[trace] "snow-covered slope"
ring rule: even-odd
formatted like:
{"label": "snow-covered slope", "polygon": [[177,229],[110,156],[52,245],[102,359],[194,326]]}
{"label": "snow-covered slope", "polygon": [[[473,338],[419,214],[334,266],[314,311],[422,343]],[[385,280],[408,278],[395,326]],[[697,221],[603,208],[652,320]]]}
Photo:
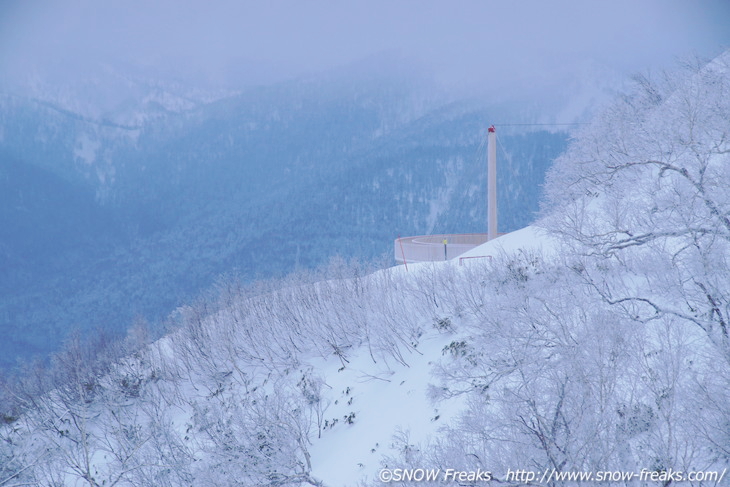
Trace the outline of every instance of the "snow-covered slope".
{"label": "snow-covered slope", "polygon": [[[343,425],[324,430],[311,448],[313,477],[323,480],[325,485],[348,487],[377,481],[380,470],[385,467],[396,468],[403,466],[388,463],[388,459],[398,455],[406,444],[417,448],[437,439],[441,426],[455,420],[464,406],[462,398],[436,401],[432,389],[440,380],[434,376],[436,364],[444,358],[444,351],[458,336],[451,327],[436,325],[425,331],[414,348],[404,353],[401,360],[392,359],[374,362],[364,346],[354,352],[345,367],[337,358],[319,359],[309,364],[321,373],[324,384],[323,396],[329,405],[324,417]],[[503,236],[471,250],[468,255],[513,255],[524,252],[553,250],[554,243],[544,230],[531,226]],[[429,264],[410,264],[407,272],[404,267],[388,271],[430,274],[436,268],[448,266],[459,276],[457,261]],[[353,413],[353,424],[348,424],[347,419]],[[452,327],[457,325],[449,318]]]}
{"label": "snow-covered slope", "polygon": [[[452,262],[385,269],[363,278],[339,279],[284,288],[251,297],[233,296],[217,312],[201,314],[201,309],[185,308],[177,312],[181,329],[121,362],[99,377],[91,364],[74,363],[75,375],[84,385],[80,391],[63,388],[36,399],[39,409],[2,430],[3,436],[22,446],[8,451],[8,472],[15,465],[55,465],[66,485],[73,485],[90,470],[97,481],[114,479],[122,468],[131,468],[122,476],[136,486],[145,483],[143,458],[171,455],[151,445],[163,435],[189,459],[178,466],[188,478],[218,482],[233,472],[218,457],[223,451],[242,447],[246,439],[218,437],[217,423],[235,431],[237,406],[267,401],[267,411],[294,408],[296,418],[284,414],[273,422],[286,422],[279,435],[266,427],[269,417],[251,419],[282,452],[294,444],[290,469],[276,467],[281,474],[295,479],[299,474],[328,486],[350,486],[377,481],[379,470],[406,448],[416,448],[438,438],[440,427],[455,419],[464,402],[461,397],[436,401],[434,369],[458,337],[460,324],[472,318],[454,315],[447,303],[437,304],[442,292],[423,293],[423,283],[449,276],[466,280],[481,264],[460,268]],[[535,244],[535,229],[503,237],[514,250]],[[254,454],[249,464],[234,456],[253,484],[268,475],[257,471]],[[81,446],[97,452],[85,463],[67,462],[81,454]],[[118,455],[124,448],[140,449],[123,462]],[[123,431],[136,427],[135,437],[129,439]],[[484,246],[485,253],[495,251],[495,241]],[[49,478],[41,471],[33,471],[34,479]],[[48,444],[59,454],[46,457]],[[60,361],[79,359],[73,353]],[[237,448],[226,444],[242,442]],[[66,426],[70,414],[74,420]]]}
{"label": "snow-covered slope", "polygon": [[[322,373],[326,391],[323,395],[330,404],[325,413],[331,424],[337,420],[336,426],[324,430],[321,437],[314,441],[311,449],[313,476],[332,486],[355,486],[361,481],[372,481],[378,479],[378,472],[386,463],[383,456],[394,454],[394,435],[407,434],[409,443],[420,444],[437,435],[439,427],[454,416],[454,405],[432,404],[428,395],[433,363],[441,357],[441,350],[451,341],[452,335],[430,333],[423,337],[417,348],[404,355],[404,363],[394,362],[389,366],[374,363],[365,349],[358,350],[344,369],[338,372],[342,366],[335,358],[312,364]],[[351,416],[353,425],[347,421]]]}

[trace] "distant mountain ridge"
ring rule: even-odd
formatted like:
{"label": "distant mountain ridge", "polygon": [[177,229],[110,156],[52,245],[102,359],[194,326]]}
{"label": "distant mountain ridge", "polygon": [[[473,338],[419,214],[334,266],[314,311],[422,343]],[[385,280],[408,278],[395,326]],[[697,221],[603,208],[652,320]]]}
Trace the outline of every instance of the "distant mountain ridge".
{"label": "distant mountain ridge", "polygon": [[[19,358],[53,351],[71,327],[100,327],[121,334],[137,316],[158,324],[170,311],[210,286],[222,274],[235,274],[248,281],[321,265],[334,255],[369,260],[390,252],[396,235],[481,231],[484,227],[485,176],[482,145],[486,126],[500,120],[538,121],[542,116],[531,101],[494,104],[482,101],[441,102],[420,79],[402,67],[393,73],[361,68],[256,88],[221,98],[202,96],[171,111],[149,105],[153,94],[143,95],[140,104],[151,111],[134,118],[136,126],[75,113],[58,105],[13,95],[0,96],[0,163],[20,192],[39,183],[16,172],[25,167],[48,175],[49,193],[88,195],[53,201],[54,211],[41,210],[27,221],[33,228],[17,224],[26,217],[13,210],[2,213],[2,226],[17,229],[3,237],[0,248],[16,248],[29,239],[49,242],[47,247],[25,260],[7,257],[8,267],[0,285],[9,290],[0,300],[0,328],[11,340],[0,345],[4,368]],[[562,127],[541,131],[500,131],[500,227],[508,232],[531,222],[538,207],[539,189],[550,161],[564,150],[568,138]],[[50,229],[61,226],[69,236],[68,245],[57,239]],[[94,218],[86,218],[74,204],[81,205]]]}

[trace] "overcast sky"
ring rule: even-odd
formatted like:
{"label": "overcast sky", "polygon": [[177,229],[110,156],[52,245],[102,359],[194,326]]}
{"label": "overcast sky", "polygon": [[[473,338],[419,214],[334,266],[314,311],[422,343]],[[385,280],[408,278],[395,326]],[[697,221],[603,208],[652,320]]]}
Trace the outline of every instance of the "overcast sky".
{"label": "overcast sky", "polygon": [[212,79],[224,80],[229,72],[255,71],[250,77],[283,77],[332,68],[384,50],[420,60],[446,82],[469,83],[492,78],[505,82],[523,80],[588,59],[623,73],[672,65],[674,57],[694,53],[711,57],[730,44],[730,0],[479,0],[380,0],[354,1],[150,0],[4,0],[0,2],[0,70],[7,78],[53,64],[72,70],[88,61],[122,60],[148,66],[175,66],[182,71],[204,73]]}

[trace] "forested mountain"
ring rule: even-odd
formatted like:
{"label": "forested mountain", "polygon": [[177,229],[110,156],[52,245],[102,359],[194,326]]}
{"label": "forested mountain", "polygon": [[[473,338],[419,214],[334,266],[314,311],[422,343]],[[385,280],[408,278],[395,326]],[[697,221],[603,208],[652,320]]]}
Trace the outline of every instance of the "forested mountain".
{"label": "forested mountain", "polygon": [[[0,95],[1,173],[4,187],[0,248],[5,272],[0,277],[0,328],[7,339],[0,343],[0,362],[7,368],[18,358],[47,353],[56,348],[71,328],[100,328],[119,335],[137,318],[157,324],[172,310],[212,285],[221,274],[235,274],[245,281],[282,275],[298,268],[314,268],[335,255],[368,260],[390,253],[393,239],[399,235],[481,231],[485,226],[485,128],[502,120],[534,121],[546,115],[531,102],[445,101],[424,84],[418,72],[392,62],[386,66],[356,65],[320,75],[234,93],[205,93],[143,79],[123,78],[121,102],[105,111],[95,111],[68,94],[36,92],[33,98],[12,94]],[[546,168],[565,147],[566,133],[507,129],[500,133],[502,169],[500,176],[501,229],[512,230],[532,222]]]}
{"label": "forested mountain", "polygon": [[727,485],[730,454],[730,342],[728,338],[730,222],[730,201],[726,189],[730,180],[730,52],[708,64],[688,65],[659,79],[638,77],[633,88],[582,129],[549,171],[541,216],[537,224],[489,242],[473,252],[491,256],[462,265],[453,261],[393,267],[370,273],[334,261],[326,276],[305,272],[248,288],[230,280],[219,285],[219,293],[178,308],[171,318],[176,327],[154,342],[139,325],[120,344],[72,338],[46,369],[41,364],[2,384],[0,439],[0,485],[107,485],[374,486],[393,481],[405,486],[480,485],[493,481],[512,487],[531,485]]}

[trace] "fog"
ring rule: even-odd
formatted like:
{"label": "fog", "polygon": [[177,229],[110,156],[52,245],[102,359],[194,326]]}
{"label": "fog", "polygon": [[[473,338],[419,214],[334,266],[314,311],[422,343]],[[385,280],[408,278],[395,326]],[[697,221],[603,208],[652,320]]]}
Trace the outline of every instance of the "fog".
{"label": "fog", "polygon": [[173,73],[217,86],[232,86],[268,82],[334,68],[383,51],[417,61],[445,86],[497,88],[518,83],[549,83],[587,60],[622,74],[672,65],[675,57],[696,54],[710,58],[730,43],[730,3],[724,0],[693,2],[676,0],[552,1],[398,1],[314,2],[292,1],[259,2],[226,0],[207,2],[160,0],[152,2],[139,0],[100,2],[92,0],[54,1],[5,0],[0,8],[0,69],[6,79],[23,85],[31,76],[71,80],[89,67],[103,63],[115,63]]}

